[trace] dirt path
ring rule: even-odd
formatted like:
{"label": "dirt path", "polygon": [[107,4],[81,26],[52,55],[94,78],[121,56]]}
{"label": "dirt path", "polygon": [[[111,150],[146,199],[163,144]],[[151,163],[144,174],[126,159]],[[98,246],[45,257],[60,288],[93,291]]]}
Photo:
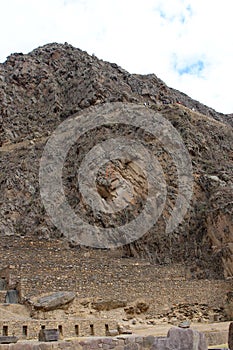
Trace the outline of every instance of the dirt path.
{"label": "dirt path", "polygon": [[[161,325],[155,325],[151,326],[139,325],[131,326],[132,330],[135,334],[144,335],[165,336],[166,336],[168,331],[172,326],[171,324],[163,324]],[[205,323],[207,324],[201,323],[193,323],[191,324],[191,328],[195,329],[201,332],[221,332],[228,331],[230,322],[220,322],[216,323]]]}
{"label": "dirt path", "polygon": [[41,143],[45,142],[48,138],[48,136],[44,136],[46,137],[42,137],[35,139],[31,140],[27,140],[16,143],[7,143],[3,144],[0,148],[0,152],[10,152],[20,148],[32,146],[34,144]]}

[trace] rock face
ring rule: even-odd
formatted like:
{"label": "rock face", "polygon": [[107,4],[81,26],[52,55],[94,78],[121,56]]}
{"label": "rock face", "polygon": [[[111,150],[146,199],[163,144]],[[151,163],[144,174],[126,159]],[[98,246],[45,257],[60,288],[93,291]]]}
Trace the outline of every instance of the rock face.
{"label": "rock face", "polygon": [[178,328],[175,327],[170,329],[168,333],[167,338],[156,338],[151,350],[164,350],[168,349],[173,350],[207,350],[207,345],[204,334],[192,329],[188,329]]}
{"label": "rock face", "polygon": [[66,307],[73,301],[76,295],[76,293],[72,292],[58,292],[38,299],[36,303],[33,304],[34,308],[37,310],[49,311]]}
{"label": "rock face", "polygon": [[177,196],[177,180],[172,161],[158,141],[152,140],[146,135],[141,135],[140,131],[120,126],[93,131],[83,137],[69,152],[64,169],[64,189],[71,207],[90,223],[102,227],[121,224],[138,214],[143,206],[147,194],[146,181],[144,174],[132,164],[127,164],[121,161],[111,162],[107,165],[113,170],[110,178],[106,179],[107,168],[102,167],[97,177],[96,188],[103,201],[109,201],[122,195],[121,184],[127,185],[130,193],[122,199],[130,203],[129,210],[114,217],[107,215],[97,216],[84,205],[77,184],[78,180],[73,166],[79,166],[89,150],[104,139],[120,135],[129,137],[133,134],[138,139],[143,138],[147,147],[159,160],[166,175],[167,189],[167,202],[163,213],[155,226],[142,238],[122,248],[122,256],[138,256],[159,264],[170,264],[174,262],[181,262],[186,264],[190,278],[216,278],[231,277],[233,273],[232,249],[233,245],[232,214],[232,180],[230,162],[232,155],[232,140],[231,115],[223,115],[177,91],[170,88],[153,74],[143,76],[129,73],[117,65],[100,60],[67,44],[61,45],[53,43],[39,48],[26,55],[20,54],[12,54],[4,64],[0,64],[0,143],[1,160],[0,189],[1,193],[0,208],[0,235],[27,235],[32,232],[42,240],[62,235],[50,222],[42,204],[39,191],[39,163],[43,149],[48,138],[57,126],[74,113],[82,114],[87,108],[101,104],[114,102],[135,103],[160,113],[178,130],[192,158],[194,181],[194,192],[190,209],[182,222],[172,235],[166,234],[165,227]]}

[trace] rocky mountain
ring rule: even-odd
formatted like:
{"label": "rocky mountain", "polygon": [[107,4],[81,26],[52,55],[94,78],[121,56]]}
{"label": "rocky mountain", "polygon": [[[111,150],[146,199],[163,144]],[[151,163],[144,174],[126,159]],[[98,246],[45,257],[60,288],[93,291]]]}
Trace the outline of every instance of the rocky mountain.
{"label": "rocky mountain", "polygon": [[25,236],[32,234],[45,241],[51,237],[62,237],[61,233],[51,222],[41,201],[39,186],[39,161],[48,138],[60,123],[75,114],[89,113],[93,107],[118,102],[142,106],[154,113],[158,112],[172,124],[180,134],[192,160],[194,184],[194,190],[190,207],[183,220],[172,234],[166,233],[165,226],[177,196],[177,178],[171,158],[158,141],[133,128],[120,125],[92,130],[88,135],[84,135],[70,150],[66,159],[63,175],[63,181],[66,195],[72,208],[80,213],[85,220],[97,226],[106,227],[122,224],[138,215],[144,205],[147,193],[146,180],[141,171],[132,164],[125,164],[120,160],[110,163],[115,175],[106,183],[106,168],[102,167],[97,177],[96,186],[99,194],[106,202],[120,195],[115,185],[123,178],[133,189],[132,201],[125,212],[113,215],[103,215],[97,217],[83,202],[77,183],[78,179],[74,169],[80,165],[87,152],[102,140],[121,135],[143,139],[146,146],[159,160],[165,174],[167,185],[167,198],[164,210],[156,225],[149,230],[142,238],[119,249],[123,256],[135,256],[142,257],[156,264],[182,263],[187,264],[191,278],[227,278],[233,276],[232,175],[232,115],[221,114],[180,92],[169,87],[154,74],[144,75],[130,74],[116,64],[105,62],[65,43],[64,45],[54,43],[38,48],[26,55],[18,53],[8,57],[6,62],[0,65],[0,170],[0,235]]}

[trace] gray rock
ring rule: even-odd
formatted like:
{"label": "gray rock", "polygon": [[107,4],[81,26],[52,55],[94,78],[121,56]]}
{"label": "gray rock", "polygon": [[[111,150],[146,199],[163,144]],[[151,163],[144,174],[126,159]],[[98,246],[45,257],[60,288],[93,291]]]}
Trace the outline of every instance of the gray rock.
{"label": "gray rock", "polygon": [[6,294],[6,303],[13,304],[17,304],[19,301],[19,294],[17,290],[8,290]]}
{"label": "gray rock", "polygon": [[0,344],[5,344],[16,343],[18,341],[18,337],[12,336],[0,336]]}
{"label": "gray rock", "polygon": [[37,302],[33,304],[34,308],[38,310],[49,311],[61,308],[63,308],[73,301],[77,293],[73,292],[57,292],[41,298],[37,300]]}
{"label": "gray rock", "polygon": [[132,330],[128,327],[130,326],[126,327],[122,325],[118,325],[118,330],[119,334],[132,334]]}
{"label": "gray rock", "polygon": [[231,322],[229,328],[228,343],[229,349],[232,350],[233,350],[233,322]]}
{"label": "gray rock", "polygon": [[115,336],[119,335],[119,331],[116,329],[112,329],[114,330],[108,330],[106,333],[107,336]]}
{"label": "gray rock", "polygon": [[149,348],[149,350],[154,343],[155,339],[155,338],[154,336],[150,336],[150,335],[146,337],[143,339],[143,349]]}
{"label": "gray rock", "polygon": [[185,321],[180,322],[178,326],[180,328],[190,328],[190,321],[189,320],[185,320]]}
{"label": "gray rock", "polygon": [[125,300],[98,300],[92,303],[92,308],[93,308],[98,311],[107,311],[113,309],[124,307],[128,304],[127,303]]}
{"label": "gray rock", "polygon": [[57,329],[41,329],[39,333],[39,335],[38,340],[44,342],[58,341],[59,335],[59,333]]}
{"label": "gray rock", "polygon": [[174,327],[170,329],[168,333],[167,338],[155,338],[155,340],[151,349],[152,350],[206,350],[208,349],[204,334],[192,329]]}

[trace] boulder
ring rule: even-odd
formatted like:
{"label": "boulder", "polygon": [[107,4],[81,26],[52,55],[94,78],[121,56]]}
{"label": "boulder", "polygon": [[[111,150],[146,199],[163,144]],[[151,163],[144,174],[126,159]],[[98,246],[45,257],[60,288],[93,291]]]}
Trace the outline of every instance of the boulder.
{"label": "boulder", "polygon": [[77,293],[73,292],[57,292],[52,294],[39,298],[33,305],[36,310],[50,311],[53,310],[67,307],[69,303],[71,303],[74,299]]}
{"label": "boulder", "polygon": [[173,350],[206,350],[208,349],[206,340],[204,334],[201,333],[195,330],[188,328],[183,328],[175,327],[170,329],[168,333],[167,338],[155,338],[154,344],[152,345],[151,350],[168,350],[166,349]]}
{"label": "boulder", "polygon": [[121,334],[132,334],[132,330],[130,329],[129,325],[126,326],[119,324],[117,328],[120,335]]}
{"label": "boulder", "polygon": [[149,308],[149,304],[147,302],[143,301],[137,301],[135,304],[125,308],[124,311],[125,311],[127,315],[131,315],[145,313],[147,312]]}
{"label": "boulder", "polygon": [[91,303],[92,308],[93,308],[98,311],[108,311],[113,309],[125,307],[127,305],[127,301],[123,300],[103,300],[101,299]]}

